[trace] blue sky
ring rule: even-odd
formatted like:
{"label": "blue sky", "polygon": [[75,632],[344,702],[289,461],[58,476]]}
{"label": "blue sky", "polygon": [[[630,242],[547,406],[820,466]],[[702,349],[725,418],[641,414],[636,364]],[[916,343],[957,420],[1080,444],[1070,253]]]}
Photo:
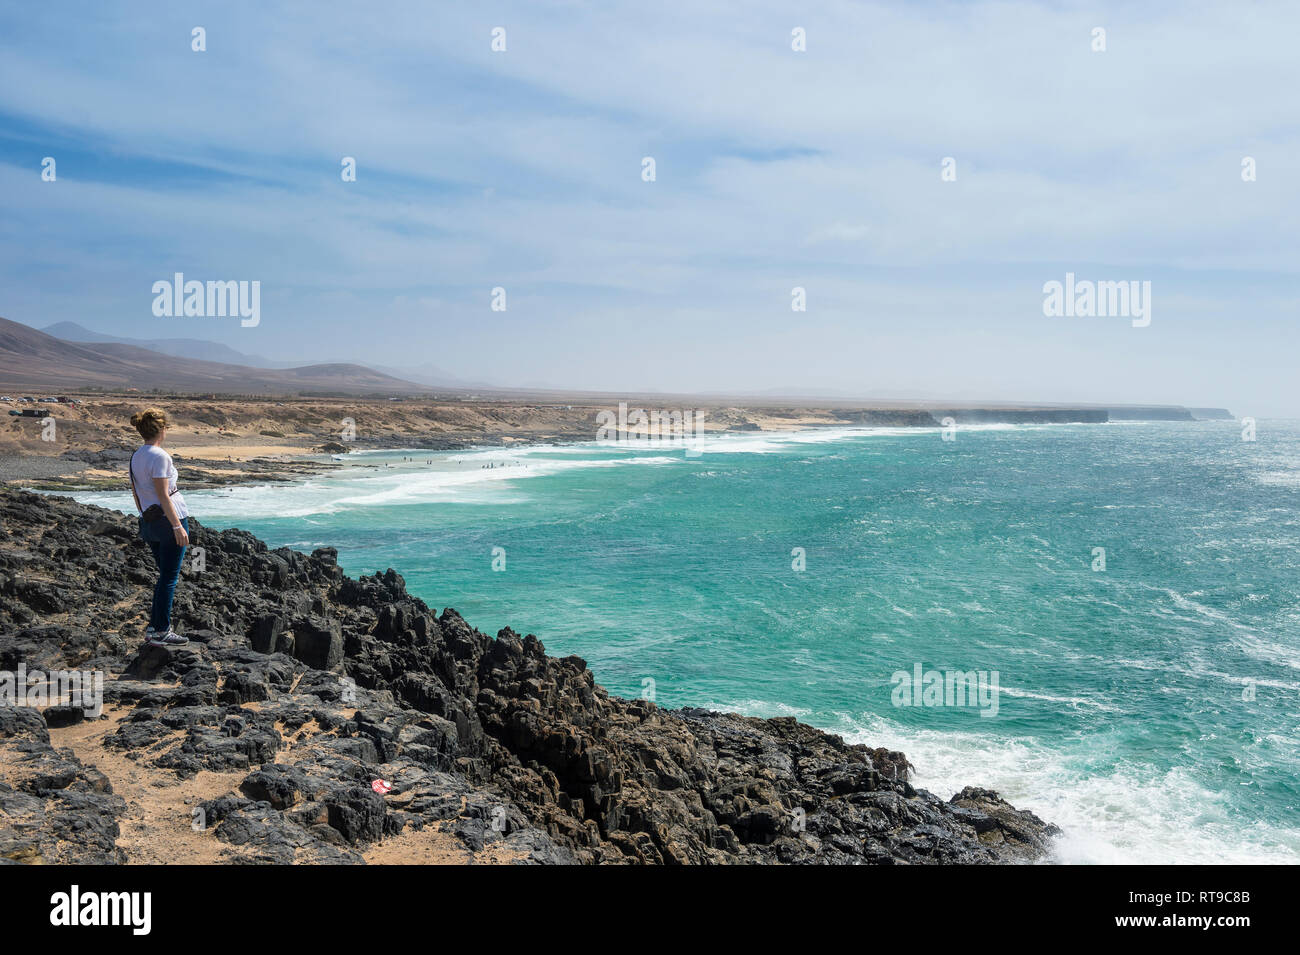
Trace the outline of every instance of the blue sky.
{"label": "blue sky", "polygon": [[[614,391],[807,392],[865,396],[1192,403],[1229,406],[1237,415],[1300,416],[1296,269],[1300,267],[1300,67],[1292,49],[1300,15],[1295,4],[831,3],[387,3],[381,13],[363,4],[11,4],[0,15],[0,315],[40,327],[63,319],[122,336],[207,338],[271,358],[436,366],[465,379]],[[189,278],[261,280],[262,322],[254,329],[222,318],[154,318],[151,285],[178,270]],[[1042,285],[1071,271],[1082,279],[1151,281],[1152,325],[1134,329],[1126,318],[1045,318]],[[792,287],[807,288],[808,311],[791,312]],[[341,181],[342,157],[357,158],[357,182]],[[495,286],[507,289],[507,312],[488,307]],[[56,158],[57,182],[41,181],[44,156]],[[656,182],[641,180],[642,157],[656,158]],[[956,158],[957,181],[941,180],[942,158]],[[193,27],[206,29],[206,52],[191,51]],[[1241,181],[1244,156],[1256,159],[1257,181]],[[791,50],[793,28],[806,30],[807,52]],[[506,28],[506,52],[490,49],[496,26]],[[1092,51],[1093,28],[1106,29],[1106,52]]]}

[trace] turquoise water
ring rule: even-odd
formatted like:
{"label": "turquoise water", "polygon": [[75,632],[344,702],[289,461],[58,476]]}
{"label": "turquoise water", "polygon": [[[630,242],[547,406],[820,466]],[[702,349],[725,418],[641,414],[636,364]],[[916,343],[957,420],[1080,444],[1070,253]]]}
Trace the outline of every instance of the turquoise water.
{"label": "turquoise water", "polygon": [[[1256,442],[1243,442],[1238,424],[1202,422],[962,429],[950,443],[933,430],[862,429],[713,438],[698,458],[666,445],[637,451],[595,445],[446,453],[364,454],[338,475],[297,485],[188,493],[191,508],[206,524],[247,528],[277,547],[336,546],[349,574],[396,568],[432,607],[452,606],[485,632],[507,625],[539,636],[552,654],[580,654],[610,691],[636,697],[651,687],[661,706],[699,705],[760,715],[790,715],[857,741],[903,749],[916,766],[918,783],[945,797],[964,784],[986,785],[1064,827],[1058,858],[1081,862],[1300,862],[1300,574],[1300,424],[1261,421]],[[894,672],[925,669],[997,672],[997,714],[969,706],[894,706]],[[96,494],[78,497],[128,509],[125,496]],[[806,552],[806,570],[793,569],[795,547]],[[493,548],[504,548],[504,570],[493,570]],[[1105,569],[1094,569],[1095,548],[1105,548]]]}

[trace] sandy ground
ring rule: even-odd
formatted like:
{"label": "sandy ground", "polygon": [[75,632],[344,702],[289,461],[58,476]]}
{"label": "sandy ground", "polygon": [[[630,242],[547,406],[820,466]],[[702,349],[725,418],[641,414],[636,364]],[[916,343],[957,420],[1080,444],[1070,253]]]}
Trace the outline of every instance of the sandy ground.
{"label": "sandy ground", "polygon": [[[213,864],[222,862],[220,855],[225,846],[209,831],[195,831],[192,826],[193,810],[199,803],[236,790],[247,772],[221,773],[201,771],[193,779],[179,780],[172,774],[145,768],[116,751],[103,747],[102,740],[112,733],[132,708],[120,706],[104,706],[105,719],[88,720],[73,726],[50,730],[51,744],[57,748],[69,747],[83,764],[94,766],[108,777],[115,793],[127,801],[128,813],[121,823],[118,844],[126,851],[130,864]],[[178,731],[168,745],[183,738],[184,734]]]}
{"label": "sandy ground", "polygon": [[502,846],[488,846],[475,856],[470,853],[461,841],[451,834],[442,832],[439,826],[433,825],[418,831],[406,832],[377,843],[362,854],[369,865],[417,865],[512,864],[524,858],[522,854],[511,851]]}
{"label": "sandy ground", "polygon": [[[103,742],[132,710],[128,706],[104,706],[104,719],[88,720],[70,727],[50,729],[51,744],[56,748],[70,748],[83,765],[95,767],[109,778],[114,793],[126,800],[127,812],[120,824],[119,846],[127,852],[128,864],[145,865],[226,864],[229,860],[221,855],[229,847],[217,840],[211,831],[193,829],[193,811],[201,802],[237,791],[247,772],[220,773],[203,771],[184,781],[169,773],[144,767],[118,752],[104,747]],[[503,846],[490,846],[473,855],[458,838],[435,825],[419,831],[409,831],[374,844],[362,853],[368,864],[391,865],[512,864],[524,856]],[[0,772],[12,783],[21,771],[21,765],[9,766],[0,761]],[[277,753],[276,762],[290,762],[294,743],[286,737],[287,746]],[[181,741],[185,734],[179,731],[156,745],[163,750]],[[309,736],[313,727],[305,725],[296,737]]]}
{"label": "sandy ground", "polygon": [[228,444],[223,442],[215,447],[209,444],[188,444],[168,441],[168,449],[175,456],[213,460],[221,460],[222,455],[231,462],[243,462],[262,457],[287,460],[303,455],[306,449],[300,446],[271,443],[254,443]]}

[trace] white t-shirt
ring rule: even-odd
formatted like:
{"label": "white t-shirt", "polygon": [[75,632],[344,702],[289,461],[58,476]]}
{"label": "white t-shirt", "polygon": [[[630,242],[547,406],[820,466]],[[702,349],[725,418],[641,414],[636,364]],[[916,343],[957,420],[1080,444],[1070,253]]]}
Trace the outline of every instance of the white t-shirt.
{"label": "white t-shirt", "polygon": [[189,515],[183,496],[176,492],[177,471],[170,455],[159,446],[145,444],[134,453],[131,464],[131,471],[142,511],[154,504],[161,505],[153,483],[154,478],[167,478],[171,500],[179,517],[183,519]]}

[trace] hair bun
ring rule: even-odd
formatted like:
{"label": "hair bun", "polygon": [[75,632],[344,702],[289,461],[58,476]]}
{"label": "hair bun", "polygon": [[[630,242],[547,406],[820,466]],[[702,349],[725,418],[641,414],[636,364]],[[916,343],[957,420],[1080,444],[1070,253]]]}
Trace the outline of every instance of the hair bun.
{"label": "hair bun", "polygon": [[168,420],[165,412],[157,408],[149,408],[132,414],[130,421],[132,425],[146,441],[151,441],[168,426]]}

